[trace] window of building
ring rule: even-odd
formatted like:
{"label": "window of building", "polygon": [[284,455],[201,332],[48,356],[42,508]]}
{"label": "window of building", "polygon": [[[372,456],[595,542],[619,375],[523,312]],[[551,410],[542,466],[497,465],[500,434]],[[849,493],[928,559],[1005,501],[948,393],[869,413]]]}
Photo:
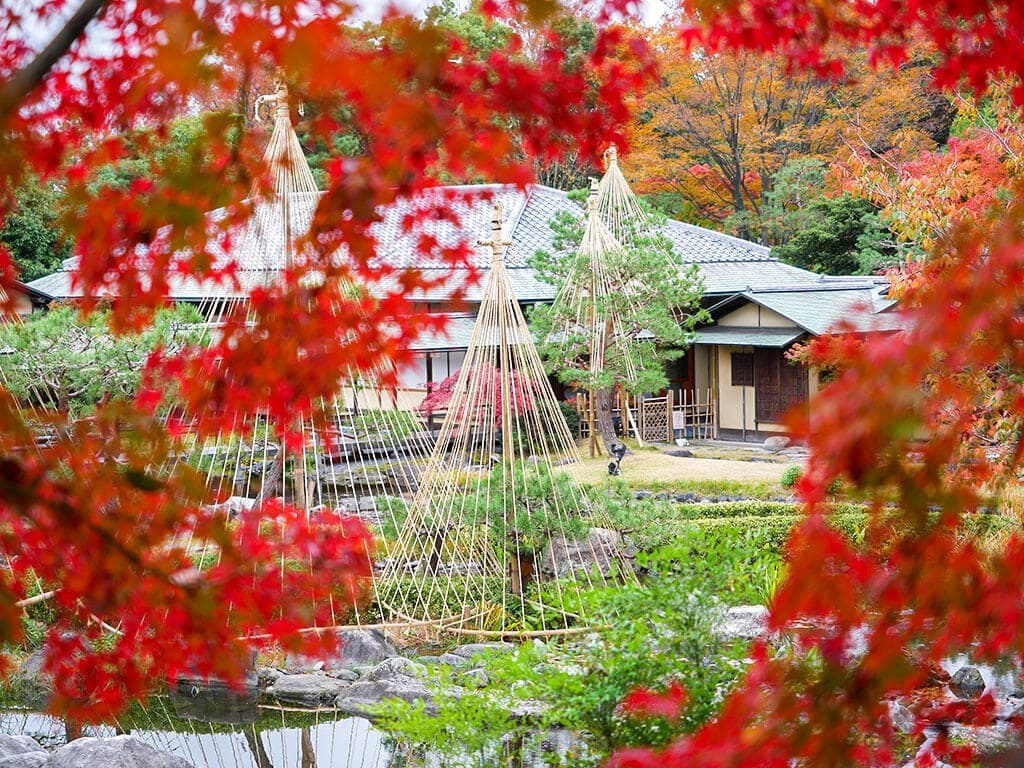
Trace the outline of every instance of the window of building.
{"label": "window of building", "polygon": [[754,353],[731,353],[731,382],[732,386],[754,386]]}
{"label": "window of building", "polygon": [[783,350],[773,349],[757,349],[754,355],[754,368],[756,395],[755,418],[760,422],[778,422],[786,411],[807,401],[808,397],[808,375],[806,366],[799,364],[792,364],[785,359]]}

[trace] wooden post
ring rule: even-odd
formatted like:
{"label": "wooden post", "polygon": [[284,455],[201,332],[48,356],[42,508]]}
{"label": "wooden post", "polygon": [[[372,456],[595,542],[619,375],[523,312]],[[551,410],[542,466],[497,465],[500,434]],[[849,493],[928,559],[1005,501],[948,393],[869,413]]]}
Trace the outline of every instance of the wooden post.
{"label": "wooden post", "polygon": [[666,398],[667,420],[667,443],[672,444],[674,440],[674,411],[673,407],[674,395],[673,390],[669,387]]}

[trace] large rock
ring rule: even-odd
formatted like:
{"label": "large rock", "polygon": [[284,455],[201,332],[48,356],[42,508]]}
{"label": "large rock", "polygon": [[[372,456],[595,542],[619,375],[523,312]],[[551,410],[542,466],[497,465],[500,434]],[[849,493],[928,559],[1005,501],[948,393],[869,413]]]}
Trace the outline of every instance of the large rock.
{"label": "large rock", "polygon": [[266,694],[283,704],[312,709],[330,705],[341,692],[352,684],[346,681],[323,675],[311,674],[294,674],[280,676],[266,689]]}
{"label": "large rock", "polygon": [[387,659],[379,664],[366,676],[369,681],[379,681],[401,675],[412,677],[425,677],[428,672],[427,667],[420,662],[398,656]]}
{"label": "large rock", "polygon": [[788,447],[791,442],[790,438],[785,436],[770,436],[765,440],[763,445],[764,449],[773,453],[778,453]]}
{"label": "large rock", "polygon": [[464,656],[449,652],[447,652],[436,658],[437,663],[447,665],[454,668],[468,667],[471,663],[470,659]]}
{"label": "large rock", "polygon": [[50,756],[47,768],[195,768],[189,763],[175,755],[161,751],[129,735],[122,735],[106,738],[84,737],[73,741],[60,748]]}
{"label": "large rock", "polygon": [[[10,678],[10,687],[16,693],[20,703],[31,708],[44,709],[47,705],[54,689],[52,680],[48,674],[43,671],[47,653],[45,647],[32,653],[20,663],[17,669]],[[83,638],[82,643],[85,653],[91,652],[92,648],[88,641]],[[66,640],[75,638],[75,633],[68,632],[62,636]]]}
{"label": "large rock", "polygon": [[765,606],[754,605],[750,606],[736,606],[727,610],[720,625],[716,628],[717,634],[725,640],[739,640],[748,641],[765,638],[769,635],[768,626],[769,611]]}
{"label": "large rock", "polygon": [[14,736],[0,733],[0,768],[42,768],[48,764],[50,755],[33,739],[29,736],[23,735]]}
{"label": "large rock", "polygon": [[285,665],[292,671],[308,671],[322,669],[352,668],[375,665],[388,658],[399,655],[396,646],[378,629],[355,629],[338,631],[339,648],[338,653],[325,659],[289,655]]}
{"label": "large rock", "polygon": [[571,540],[564,536],[557,536],[552,539],[541,555],[541,571],[549,577],[560,578],[597,572],[603,576],[611,576],[621,562],[623,547],[621,535],[617,531],[599,528],[593,528],[583,540]]}
{"label": "large rock", "polygon": [[901,703],[896,701],[889,701],[888,706],[890,719],[894,728],[900,733],[905,734],[911,734],[916,726],[916,718],[912,711]]}
{"label": "large rock", "polygon": [[47,754],[41,745],[29,736],[25,735],[14,735],[0,734],[0,760],[31,753],[40,753]]}
{"label": "large rock", "polygon": [[49,768],[50,764],[50,754],[44,751],[42,752],[30,752],[12,756],[5,758],[0,758],[0,768]]}
{"label": "large rock", "polygon": [[975,667],[969,665],[960,668],[953,676],[949,683],[949,689],[955,696],[961,699],[976,699],[984,692],[986,684],[981,672]]}
{"label": "large rock", "polygon": [[39,649],[31,654],[21,662],[11,678],[11,687],[17,692],[17,696],[20,702],[27,706],[40,709],[45,708],[53,691],[52,679],[42,671],[45,658],[45,649]]}
{"label": "large rock", "polygon": [[481,655],[512,651],[516,646],[510,643],[502,642],[479,642],[473,643],[465,644],[452,649],[451,653],[467,659],[472,659]]}
{"label": "large rock", "polygon": [[434,696],[421,679],[400,674],[374,681],[368,680],[355,683],[337,697],[335,705],[339,711],[347,714],[366,717],[370,715],[367,709],[390,700],[402,700],[410,703],[421,701],[426,702],[426,709],[430,711]]}

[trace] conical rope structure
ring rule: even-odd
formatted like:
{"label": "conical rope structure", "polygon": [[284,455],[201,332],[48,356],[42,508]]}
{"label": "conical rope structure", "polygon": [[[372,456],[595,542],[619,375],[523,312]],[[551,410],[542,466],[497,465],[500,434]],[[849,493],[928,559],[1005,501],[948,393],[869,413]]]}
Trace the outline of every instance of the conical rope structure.
{"label": "conical rope structure", "polygon": [[[326,430],[307,414],[295,414],[302,437],[299,448],[289,450],[272,432],[265,411],[245,415],[234,428],[205,440],[181,459],[202,470],[213,500],[229,515],[259,514],[259,507],[269,498],[280,497],[314,515],[319,508],[335,509],[363,519],[378,537],[398,529],[406,500],[416,488],[432,444],[431,436],[414,409],[417,403],[379,382],[395,378],[385,363],[375,371],[338,371],[339,391],[331,403],[321,404],[317,411],[330,414]],[[295,244],[309,231],[320,193],[291,121],[286,87],[280,84],[274,94],[257,99],[256,112],[266,105],[273,109],[273,130],[264,157],[273,186],[271,195],[255,201],[254,212],[230,256],[240,270],[251,274],[250,284],[270,286],[304,257]],[[379,624],[379,615],[359,607],[330,605],[335,627]],[[210,299],[199,310],[214,322],[236,307],[237,297]],[[198,558],[215,557],[215,552],[199,551]],[[259,191],[255,184],[250,197],[256,198]]]}
{"label": "conical rope structure", "polygon": [[496,206],[491,239],[480,244],[491,247],[493,256],[474,330],[435,446],[396,543],[389,550],[379,582],[379,601],[394,623],[433,624],[442,633],[485,636],[518,637],[566,634],[591,627],[595,618],[587,615],[582,591],[633,574],[619,549],[617,533],[593,526],[600,522],[585,492],[560,468],[581,461],[513,291],[504,262],[505,240],[500,206]]}
{"label": "conical rope structure", "polygon": [[650,228],[650,218],[636,197],[619,167],[616,147],[612,144],[605,153],[606,169],[597,186],[596,193],[596,205],[600,217],[616,241],[623,246],[628,247],[639,237],[647,233]]}
{"label": "conical rope structure", "polygon": [[[152,471],[171,473],[179,463],[199,470],[208,491],[208,510],[232,518],[260,514],[264,503],[277,497],[314,515],[323,507],[361,517],[377,535],[399,529],[404,502],[416,488],[433,441],[414,409],[422,394],[413,401],[395,389],[381,386],[379,381],[396,379],[384,366],[376,371],[338,371],[339,394],[328,403],[314,404],[317,415],[329,414],[327,426],[301,411],[293,415],[299,437],[287,446],[271,425],[268,407],[237,415],[232,424],[213,435],[190,435],[191,413],[173,410],[181,442],[164,467]],[[303,257],[295,247],[309,229],[320,196],[290,119],[286,89],[282,84],[273,96],[260,97],[256,107],[272,106],[275,125],[264,157],[273,187],[262,195],[258,184],[252,187],[253,212],[231,251],[222,257],[235,264],[243,288],[270,287]],[[203,327],[177,327],[173,339],[162,339],[166,350],[209,339],[230,312],[243,312],[251,318],[246,291],[223,290],[199,304],[199,314],[208,321]],[[71,353],[112,342],[109,334],[89,329],[85,323],[73,322],[57,342],[70,346]],[[213,542],[194,540],[192,531],[185,526],[176,539],[202,569],[219,561],[220,551]],[[41,375],[19,396],[42,414],[63,409]],[[377,621],[377,614],[366,615],[359,605],[330,605],[332,626],[364,625]],[[7,355],[0,370],[0,379],[7,383],[9,367],[38,365],[39,354]],[[41,434],[38,445],[46,445],[47,435]],[[137,356],[140,368],[146,355]]]}
{"label": "conical rope structure", "polygon": [[[553,303],[550,345],[558,346],[560,359],[587,376],[580,376],[589,392],[585,416],[588,422],[591,454],[599,453],[594,405],[598,390],[610,389],[605,374],[613,358],[623,384],[629,386],[636,382],[641,371],[648,367],[661,365],[650,352],[644,329],[636,320],[640,313],[641,291],[636,290],[644,277],[631,271],[627,250],[651,233],[649,218],[630,188],[618,165],[616,152],[613,145],[606,154],[607,170],[599,182],[592,181],[582,238]],[[625,413],[628,422],[632,415]]]}
{"label": "conical rope structure", "polygon": [[[301,439],[286,446],[274,433],[266,409],[240,415],[232,426],[205,438],[188,436],[189,414],[175,414],[186,433],[171,463],[184,462],[202,472],[213,508],[231,517],[258,515],[265,501],[278,497],[315,515],[318,508],[339,509],[364,518],[378,534],[377,562],[371,585],[377,599],[370,612],[357,605],[331,605],[331,624],[310,629],[380,625],[398,631],[505,637],[553,636],[591,630],[601,619],[587,611],[584,591],[634,576],[617,533],[607,528],[586,494],[562,468],[581,459],[548,380],[505,268],[501,210],[492,223],[492,261],[473,333],[440,433],[435,441],[414,410],[418,402],[403,401],[399,391],[380,387],[376,373],[338,371],[339,395],[322,409],[333,413],[328,435],[299,412]],[[295,246],[309,230],[320,194],[291,122],[286,89],[282,86],[256,104],[273,106],[274,128],[264,157],[274,186],[264,194],[254,185],[252,215],[227,259],[234,262],[244,287],[269,286],[304,257]],[[227,290],[198,306],[213,334],[221,318],[246,308],[246,293]],[[219,551],[210,542],[189,542],[189,529],[179,535],[200,567],[218,561]],[[613,247],[614,238],[595,229],[593,250]],[[32,399],[45,405],[45,387]]]}

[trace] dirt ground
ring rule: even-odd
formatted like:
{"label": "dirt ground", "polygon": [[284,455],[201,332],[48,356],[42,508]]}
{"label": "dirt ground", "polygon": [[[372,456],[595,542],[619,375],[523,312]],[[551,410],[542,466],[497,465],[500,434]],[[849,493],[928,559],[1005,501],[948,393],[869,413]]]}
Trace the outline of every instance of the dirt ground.
{"label": "dirt ground", "polygon": [[[621,464],[622,477],[634,485],[638,482],[663,483],[686,480],[722,480],[756,482],[777,482],[785,470],[794,462],[784,457],[761,456],[751,453],[749,459],[702,458],[698,456],[683,458],[659,451],[640,450],[626,455]],[[583,465],[567,468],[578,481],[587,484],[596,484],[608,477],[607,471],[608,457],[589,459],[585,453]]]}

